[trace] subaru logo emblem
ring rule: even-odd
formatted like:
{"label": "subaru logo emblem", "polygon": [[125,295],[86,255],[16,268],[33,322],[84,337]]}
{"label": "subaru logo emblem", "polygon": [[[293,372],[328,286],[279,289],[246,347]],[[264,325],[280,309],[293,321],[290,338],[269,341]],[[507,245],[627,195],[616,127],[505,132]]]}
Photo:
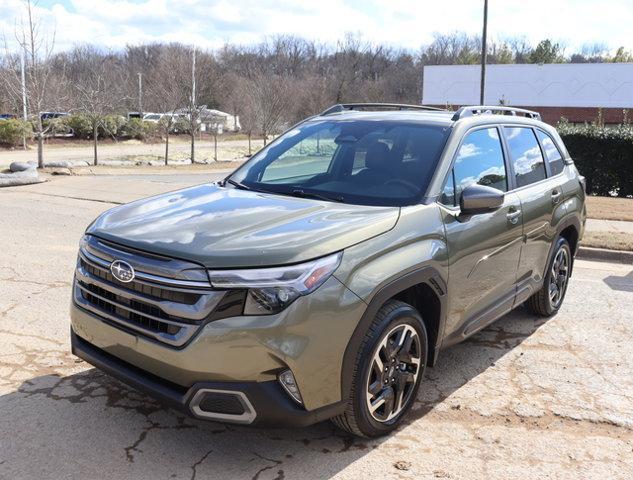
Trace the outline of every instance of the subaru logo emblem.
{"label": "subaru logo emblem", "polygon": [[135,272],[132,266],[126,262],[121,260],[115,260],[111,263],[110,270],[113,276],[118,280],[124,283],[128,283],[132,281],[135,277]]}

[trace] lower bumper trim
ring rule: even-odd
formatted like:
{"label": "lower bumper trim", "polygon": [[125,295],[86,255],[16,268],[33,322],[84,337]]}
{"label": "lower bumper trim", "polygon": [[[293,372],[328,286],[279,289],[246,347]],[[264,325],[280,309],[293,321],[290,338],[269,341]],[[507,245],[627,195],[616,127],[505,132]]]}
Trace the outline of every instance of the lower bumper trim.
{"label": "lower bumper trim", "polygon": [[[72,353],[94,366],[132,387],[153,397],[173,408],[196,418],[232,423],[237,423],[275,427],[304,427],[330,418],[345,411],[346,401],[341,401],[310,411],[304,409],[291,400],[277,381],[253,382],[199,382],[188,388],[174,384],[130,364],[100,349],[77,335],[71,328],[71,337]],[[245,401],[245,411],[251,410],[252,414],[238,418],[232,415],[220,416],[204,412],[201,416],[196,407],[203,391],[213,391],[237,395]]]}

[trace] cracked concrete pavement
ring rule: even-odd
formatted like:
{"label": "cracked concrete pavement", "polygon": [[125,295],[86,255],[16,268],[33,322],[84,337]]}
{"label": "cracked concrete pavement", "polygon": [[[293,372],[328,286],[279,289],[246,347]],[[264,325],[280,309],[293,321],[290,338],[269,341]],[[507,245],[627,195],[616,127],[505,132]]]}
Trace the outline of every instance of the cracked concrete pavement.
{"label": "cracked concrete pavement", "polygon": [[227,478],[266,479],[439,478],[465,479],[522,478],[633,478],[633,265],[578,261],[562,312],[550,319],[535,318],[519,308],[464,343],[442,352],[438,367],[428,370],[419,396],[406,424],[390,437],[378,440],[352,439],[326,422],[309,428],[292,430],[259,429],[202,422],[182,416],[87,365],[68,352],[68,307],[77,243],[85,227],[97,214],[116,203],[221,177],[217,174],[110,177],[59,177],[45,184],[0,190],[0,478],[171,478],[180,479]]}

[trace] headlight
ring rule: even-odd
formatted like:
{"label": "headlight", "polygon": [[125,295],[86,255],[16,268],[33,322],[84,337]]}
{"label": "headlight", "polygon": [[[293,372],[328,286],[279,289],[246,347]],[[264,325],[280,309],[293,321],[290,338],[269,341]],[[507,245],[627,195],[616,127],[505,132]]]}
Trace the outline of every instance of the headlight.
{"label": "headlight", "polygon": [[329,278],[339,265],[342,254],[340,252],[315,260],[296,265],[281,267],[254,269],[224,270],[212,270],[208,271],[211,283],[215,288],[230,289],[249,289],[244,309],[244,315],[262,315],[278,313],[300,296],[309,294],[315,290]]}

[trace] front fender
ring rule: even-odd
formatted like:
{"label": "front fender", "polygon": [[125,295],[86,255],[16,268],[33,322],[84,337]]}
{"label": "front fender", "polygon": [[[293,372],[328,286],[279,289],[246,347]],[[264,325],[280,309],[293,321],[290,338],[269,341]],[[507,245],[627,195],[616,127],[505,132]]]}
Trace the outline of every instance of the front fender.
{"label": "front fender", "polygon": [[337,278],[366,303],[367,307],[352,335],[344,354],[341,384],[343,398],[348,398],[351,389],[355,362],[362,342],[377,312],[385,302],[399,293],[417,284],[424,283],[430,286],[435,292],[440,300],[441,307],[439,327],[435,345],[430,346],[437,356],[443,337],[448,269],[448,254],[443,225],[437,205],[421,205],[403,208],[396,227],[384,234],[345,250],[340,267],[335,274]]}

